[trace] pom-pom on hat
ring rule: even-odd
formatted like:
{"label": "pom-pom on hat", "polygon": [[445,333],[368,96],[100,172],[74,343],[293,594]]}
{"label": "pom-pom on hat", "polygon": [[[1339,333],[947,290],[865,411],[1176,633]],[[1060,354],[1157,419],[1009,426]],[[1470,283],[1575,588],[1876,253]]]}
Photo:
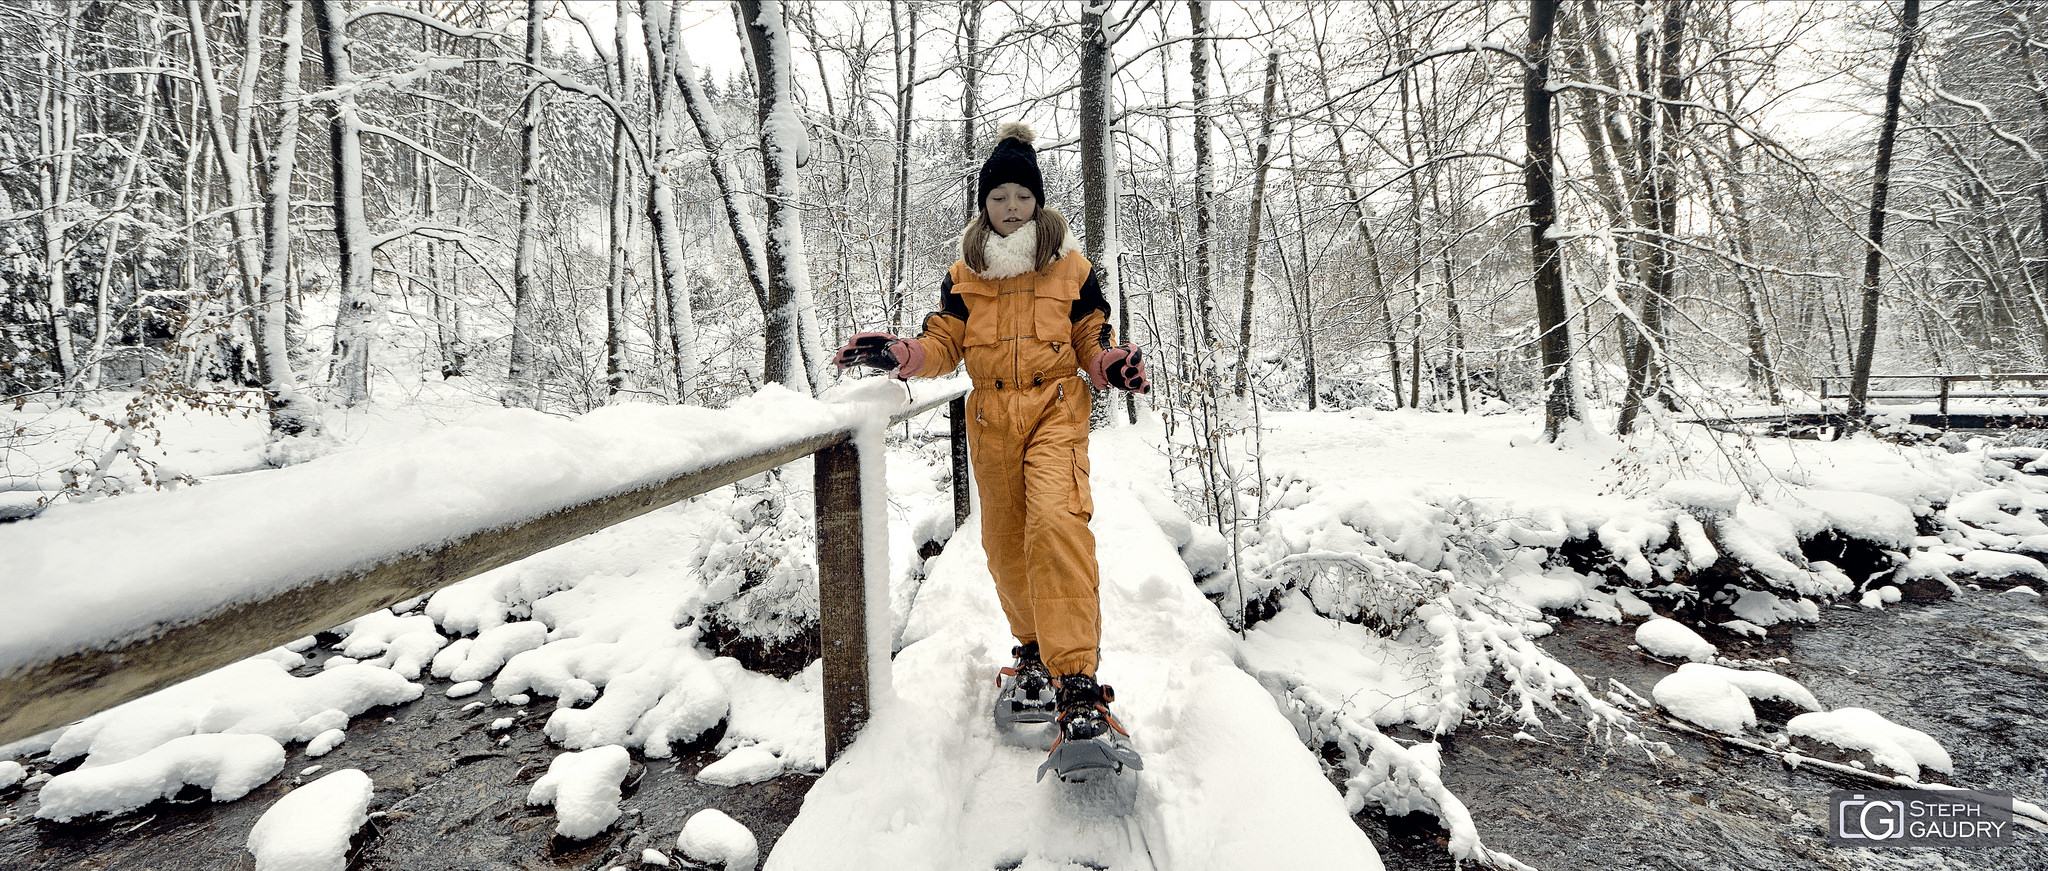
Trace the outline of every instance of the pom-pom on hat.
{"label": "pom-pom on hat", "polygon": [[1042,185],[1042,179],[1033,145],[1036,133],[1028,126],[1017,121],[1003,124],[998,132],[999,140],[981,169],[976,203],[985,211],[988,194],[995,188],[1006,183],[1016,183],[1028,189],[1038,204],[1043,205],[1045,201]]}

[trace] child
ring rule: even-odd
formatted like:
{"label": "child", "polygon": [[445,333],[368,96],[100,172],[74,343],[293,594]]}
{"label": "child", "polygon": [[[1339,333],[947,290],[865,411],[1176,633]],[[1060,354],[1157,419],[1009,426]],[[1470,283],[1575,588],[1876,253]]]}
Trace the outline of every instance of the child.
{"label": "child", "polygon": [[1099,281],[1059,212],[1042,206],[1043,190],[1030,127],[1007,123],[979,175],[979,211],[962,234],[961,256],[940,284],[941,309],[926,316],[922,335],[908,341],[886,333],[859,333],[836,353],[836,366],[867,365],[903,377],[944,377],[964,359],[974,389],[967,398],[969,447],[980,496],[984,548],[1011,631],[1018,640],[996,709],[1001,722],[1044,722],[1057,718],[1061,734],[1040,773],[1141,766],[1107,707],[1114,693],[1097,682],[1100,624],[1088,452],[1090,394],[1078,373],[1083,367],[1095,388],[1147,393],[1150,385],[1138,346],[1115,343]]}

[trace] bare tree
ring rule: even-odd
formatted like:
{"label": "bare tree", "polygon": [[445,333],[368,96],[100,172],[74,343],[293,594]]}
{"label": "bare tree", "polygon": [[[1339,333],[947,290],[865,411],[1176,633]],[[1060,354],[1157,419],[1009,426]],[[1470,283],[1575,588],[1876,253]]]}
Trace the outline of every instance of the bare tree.
{"label": "bare tree", "polygon": [[1903,80],[1918,34],[1919,0],[1905,0],[1898,27],[1895,53],[1887,81],[1884,113],[1877,144],[1861,290],[1861,319],[1853,365],[1848,417],[1853,425],[1865,415],[1882,296],[1879,279],[1893,152],[1899,119]]}
{"label": "bare tree", "polygon": [[1554,443],[1566,426],[1578,420],[1572,377],[1566,301],[1560,253],[1551,233],[1558,217],[1554,182],[1555,148],[1552,113],[1554,98],[1549,87],[1557,0],[1531,0],[1523,87],[1525,152],[1524,183],[1529,200],[1531,256],[1545,394],[1545,439]]}

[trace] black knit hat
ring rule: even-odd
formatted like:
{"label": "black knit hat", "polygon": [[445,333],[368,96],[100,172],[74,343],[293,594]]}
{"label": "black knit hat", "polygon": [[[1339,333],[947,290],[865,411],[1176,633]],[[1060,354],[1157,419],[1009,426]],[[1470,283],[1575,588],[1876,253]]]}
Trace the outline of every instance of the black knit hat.
{"label": "black knit hat", "polygon": [[1033,145],[1035,134],[1031,128],[1021,123],[1013,122],[1002,125],[998,132],[999,141],[980,171],[976,203],[985,211],[987,197],[994,188],[1006,183],[1020,184],[1029,190],[1038,204],[1043,205],[1044,199],[1041,175]]}

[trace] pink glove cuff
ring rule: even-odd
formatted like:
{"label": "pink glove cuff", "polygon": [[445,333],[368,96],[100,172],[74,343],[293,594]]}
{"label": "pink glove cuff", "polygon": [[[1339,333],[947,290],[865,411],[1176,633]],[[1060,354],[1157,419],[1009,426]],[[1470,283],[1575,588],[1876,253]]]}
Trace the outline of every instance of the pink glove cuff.
{"label": "pink glove cuff", "polygon": [[924,367],[927,355],[921,343],[915,339],[901,339],[889,348],[900,364],[894,373],[897,378],[908,378],[913,376]]}

